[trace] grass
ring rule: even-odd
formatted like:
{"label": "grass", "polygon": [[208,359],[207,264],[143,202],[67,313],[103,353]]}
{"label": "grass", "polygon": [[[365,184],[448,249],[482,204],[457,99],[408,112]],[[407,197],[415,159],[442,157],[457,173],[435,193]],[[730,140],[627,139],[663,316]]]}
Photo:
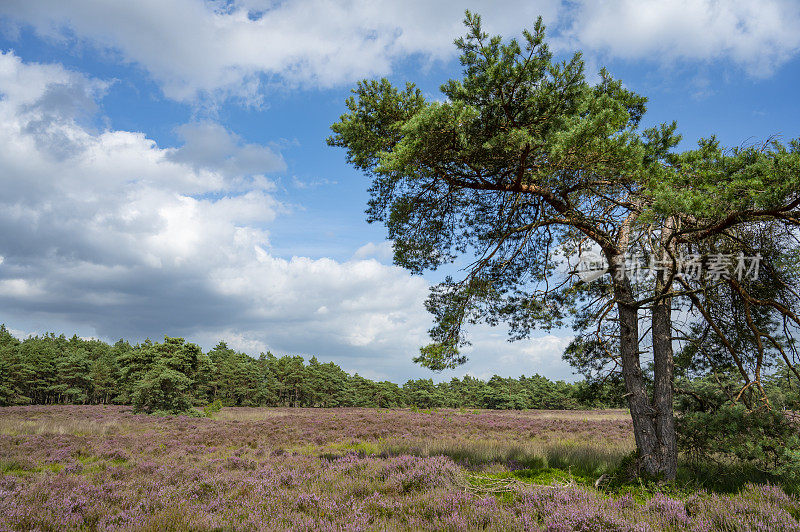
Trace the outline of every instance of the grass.
{"label": "grass", "polygon": [[266,408],[248,407],[226,407],[211,416],[212,419],[220,421],[254,422],[266,420],[285,418],[292,415],[291,412],[284,410],[275,410]]}
{"label": "grass", "polygon": [[13,460],[0,460],[0,473],[17,475],[22,474],[29,472],[31,468],[27,465],[18,461],[11,459]]}
{"label": "grass", "polygon": [[474,440],[439,439],[433,440],[424,439],[412,440],[389,439],[372,442],[343,443],[326,447],[324,452],[334,455],[338,452],[355,452],[364,456],[369,455],[392,456],[410,455],[423,457],[436,456],[445,456],[468,469],[480,471],[494,465],[501,465],[512,470],[521,469],[533,470],[556,469],[574,472],[581,475],[598,477],[605,473],[609,473],[616,469],[624,457],[633,450],[629,446],[615,447],[605,444],[586,444],[568,440],[550,442],[541,440],[528,442],[478,439]]}
{"label": "grass", "polygon": [[97,435],[106,436],[127,429],[115,421],[101,422],[99,423],[93,420],[48,418],[41,419],[13,420],[0,417],[0,435]]}

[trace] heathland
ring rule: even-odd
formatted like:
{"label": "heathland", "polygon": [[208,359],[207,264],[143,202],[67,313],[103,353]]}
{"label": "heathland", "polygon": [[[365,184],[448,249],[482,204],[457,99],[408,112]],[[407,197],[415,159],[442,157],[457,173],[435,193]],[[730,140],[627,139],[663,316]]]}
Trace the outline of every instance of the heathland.
{"label": "heathland", "polygon": [[728,485],[713,484],[714,475],[688,477],[675,485],[614,485],[612,478],[634,448],[628,412],[621,410],[554,411],[495,411],[462,409],[274,408],[224,408],[208,417],[136,415],[130,407],[113,405],[7,407],[0,409],[0,530],[252,530],[267,529],[334,530],[799,530],[800,500],[775,485],[730,481]]}

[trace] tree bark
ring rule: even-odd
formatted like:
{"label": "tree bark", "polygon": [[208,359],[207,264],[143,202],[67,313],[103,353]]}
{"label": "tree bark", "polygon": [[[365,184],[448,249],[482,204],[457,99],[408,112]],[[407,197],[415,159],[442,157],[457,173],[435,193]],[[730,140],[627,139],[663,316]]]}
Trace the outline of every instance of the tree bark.
{"label": "tree bark", "polygon": [[[671,301],[669,297],[655,299],[652,308],[652,344],[654,359],[654,376],[653,401],[658,449],[660,456],[661,474],[667,480],[675,479],[677,469],[677,448],[673,404],[674,358],[672,340]],[[655,288],[656,297],[670,289],[671,279],[670,270],[672,266],[665,261],[661,264],[665,267],[656,271]],[[674,250],[670,238],[674,228],[672,219],[667,219],[662,229],[661,238],[662,249]]]}
{"label": "tree bark", "polygon": [[656,372],[658,385],[654,387],[654,401],[650,400],[641,366],[639,344],[638,309],[630,282],[625,273],[625,258],[623,254],[617,254],[610,257],[611,272],[614,277],[614,290],[619,317],[620,337],[620,353],[627,400],[631,415],[638,456],[637,468],[649,476],[669,480],[675,479],[676,469],[676,451],[674,422],[672,406],[672,375],[673,369],[668,306],[665,325],[663,312],[659,313],[659,327],[666,326],[669,348],[667,361],[665,347],[659,343],[659,354]]}

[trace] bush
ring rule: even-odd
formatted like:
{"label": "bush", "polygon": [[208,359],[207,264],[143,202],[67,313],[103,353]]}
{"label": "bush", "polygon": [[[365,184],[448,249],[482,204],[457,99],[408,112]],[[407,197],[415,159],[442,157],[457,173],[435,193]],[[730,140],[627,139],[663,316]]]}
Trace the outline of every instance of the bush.
{"label": "bush", "polygon": [[190,389],[193,381],[182,373],[170,368],[163,364],[158,364],[146,374],[142,380],[136,384],[133,399],[134,412],[178,414],[189,412],[193,410]]}
{"label": "bush", "polygon": [[797,426],[781,411],[762,404],[752,409],[741,403],[732,403],[718,387],[709,386],[707,382],[699,382],[692,385],[691,394],[679,397],[677,425],[679,447],[697,461],[737,461],[751,466],[768,475],[794,483],[800,481],[800,437]]}
{"label": "bush", "polygon": [[218,399],[213,402],[203,407],[203,416],[210,418],[215,414],[219,412],[222,408],[222,402]]}

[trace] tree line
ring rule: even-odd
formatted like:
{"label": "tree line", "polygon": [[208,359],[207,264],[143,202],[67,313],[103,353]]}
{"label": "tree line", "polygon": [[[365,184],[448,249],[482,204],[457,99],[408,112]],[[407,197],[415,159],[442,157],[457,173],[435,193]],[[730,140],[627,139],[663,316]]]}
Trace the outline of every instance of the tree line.
{"label": "tree line", "polygon": [[432,379],[409,380],[401,385],[387,381],[376,382],[356,374],[350,375],[333,362],[321,363],[313,356],[307,363],[302,356],[276,356],[267,351],[256,358],[230,348],[222,341],[208,352],[182,338],[165,337],[163,342],[145,341],[137,345],[121,340],[112,345],[100,340],[49,334],[18,340],[3,324],[0,328],[0,405],[47,404],[132,404],[137,411],[174,413],[217,402],[225,406],[350,407],[386,407],[518,409],[574,409],[624,406],[622,383],[610,381],[602,383],[552,381],[540,375],[505,378],[496,375],[487,381],[468,376],[436,384]]}

